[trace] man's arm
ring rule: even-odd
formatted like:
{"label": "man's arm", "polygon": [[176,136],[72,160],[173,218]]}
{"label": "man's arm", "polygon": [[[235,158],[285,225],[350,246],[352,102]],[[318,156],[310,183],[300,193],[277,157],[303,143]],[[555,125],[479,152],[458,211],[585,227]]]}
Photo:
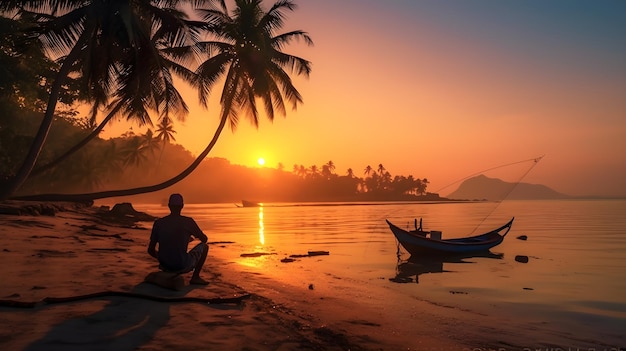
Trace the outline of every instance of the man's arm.
{"label": "man's arm", "polygon": [[156,249],[156,246],[157,242],[151,240],[148,247],[148,253],[153,257],[157,259],[158,259],[158,253]]}
{"label": "man's arm", "polygon": [[194,236],[199,239],[201,242],[206,244],[208,242],[208,238],[202,231],[198,231],[200,232]]}
{"label": "man's arm", "polygon": [[208,237],[204,234],[195,221],[196,220],[191,219],[192,225],[192,235],[201,241],[201,242],[206,244],[208,240]]}
{"label": "man's arm", "polygon": [[157,228],[159,224],[159,220],[156,220],[152,228],[150,237],[150,241],[148,246],[148,250],[147,250],[150,255],[158,260],[158,253],[156,249],[157,241]]}

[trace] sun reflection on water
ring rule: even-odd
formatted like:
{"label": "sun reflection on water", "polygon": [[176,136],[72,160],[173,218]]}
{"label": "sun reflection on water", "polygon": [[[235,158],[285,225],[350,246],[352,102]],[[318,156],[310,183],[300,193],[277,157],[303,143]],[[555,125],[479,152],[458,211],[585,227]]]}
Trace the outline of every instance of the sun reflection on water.
{"label": "sun reflection on water", "polygon": [[261,245],[265,245],[264,226],[264,221],[263,206],[260,206],[259,209],[259,241]]}

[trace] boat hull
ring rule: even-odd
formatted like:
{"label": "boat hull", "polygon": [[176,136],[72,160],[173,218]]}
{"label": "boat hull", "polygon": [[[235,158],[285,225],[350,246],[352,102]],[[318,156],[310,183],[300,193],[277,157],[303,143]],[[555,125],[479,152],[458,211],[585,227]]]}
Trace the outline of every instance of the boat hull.
{"label": "boat hull", "polygon": [[513,218],[508,223],[501,227],[486,233],[479,235],[465,238],[441,240],[433,239],[423,235],[419,235],[402,229],[396,226],[387,220],[387,222],[393,234],[404,249],[412,255],[437,254],[466,253],[485,252],[500,244],[512,226]]}

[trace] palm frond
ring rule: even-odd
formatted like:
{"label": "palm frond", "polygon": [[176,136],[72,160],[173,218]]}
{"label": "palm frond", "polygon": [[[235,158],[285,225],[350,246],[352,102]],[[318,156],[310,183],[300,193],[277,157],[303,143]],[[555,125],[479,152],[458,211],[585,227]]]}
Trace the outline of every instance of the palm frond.
{"label": "palm frond", "polygon": [[293,11],[298,7],[293,1],[289,0],[280,0],[275,3],[260,20],[258,26],[268,33],[271,33],[275,30],[283,27],[286,16],[285,11]]}
{"label": "palm frond", "polygon": [[303,40],[309,47],[314,45],[313,41],[308,34],[309,33],[299,30],[289,32],[285,33],[276,36],[272,38],[272,46],[278,49],[282,49],[285,45],[289,44],[293,41],[298,41]]}
{"label": "palm frond", "polygon": [[[197,76],[192,85],[198,89],[200,103],[205,107],[208,103],[208,98],[213,87],[226,70],[231,60],[231,55],[228,53],[222,53],[210,58],[200,65],[196,71]],[[225,88],[222,97],[227,89]]]}

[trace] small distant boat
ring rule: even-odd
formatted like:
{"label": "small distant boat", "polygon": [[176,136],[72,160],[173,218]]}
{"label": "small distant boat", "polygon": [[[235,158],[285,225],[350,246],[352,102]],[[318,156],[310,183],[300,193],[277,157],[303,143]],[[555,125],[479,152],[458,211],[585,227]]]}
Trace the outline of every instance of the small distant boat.
{"label": "small distant boat", "polygon": [[244,200],[242,200],[242,206],[245,207],[261,207],[262,205],[263,204],[255,202]]}
{"label": "small distant boat", "polygon": [[441,239],[441,232],[435,231],[423,231],[420,223],[420,227],[415,230],[409,231],[401,229],[387,220],[386,221],[397,240],[411,255],[438,254],[485,252],[501,243],[511,228],[514,218],[512,218],[508,223],[498,228],[482,234],[465,238],[445,239]]}

